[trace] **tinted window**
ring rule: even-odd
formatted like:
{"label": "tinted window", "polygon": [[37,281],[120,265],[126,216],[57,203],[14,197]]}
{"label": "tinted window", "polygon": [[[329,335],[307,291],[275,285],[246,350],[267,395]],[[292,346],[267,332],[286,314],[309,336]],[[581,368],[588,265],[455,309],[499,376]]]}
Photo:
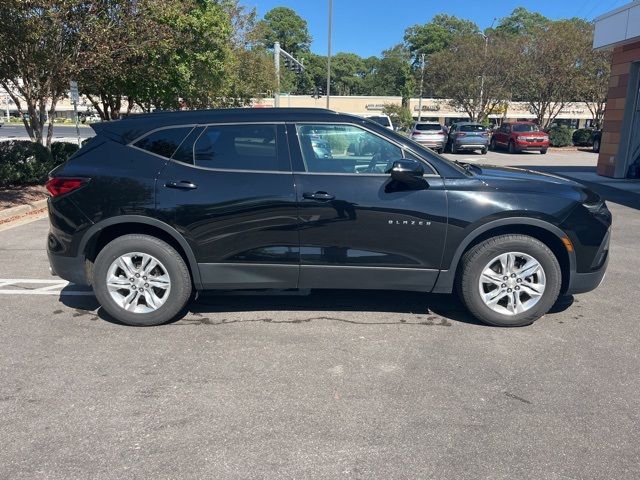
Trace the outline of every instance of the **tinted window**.
{"label": "tinted window", "polygon": [[171,158],[180,162],[192,164],[193,162],[193,156],[194,144],[204,129],[204,127],[198,127],[193,129],[180,145]]}
{"label": "tinted window", "polygon": [[460,127],[460,131],[465,132],[483,132],[487,130],[486,126],[480,125],[461,125]]}
{"label": "tinted window", "polygon": [[192,127],[181,127],[177,128],[172,128],[162,129],[148,135],[134,144],[137,147],[164,157],[170,158],[174,153],[183,140],[192,129]]}
{"label": "tinted window", "polygon": [[207,127],[203,134],[197,139],[194,150],[194,159],[195,165],[210,168],[271,171],[288,170],[279,165],[276,144],[276,127],[272,125],[264,125],[247,124],[243,125],[224,125]]}
{"label": "tinted window", "polygon": [[536,132],[540,129],[535,125],[529,124],[516,124],[514,125],[513,126],[513,131],[516,132]]}
{"label": "tinted window", "polygon": [[352,125],[323,125],[300,125],[296,126],[303,157],[307,171],[323,173],[384,173],[390,169],[392,162],[403,158],[401,149],[388,141],[370,132]]}
{"label": "tinted window", "polygon": [[390,122],[388,117],[384,116],[370,116],[372,117],[367,117],[368,119],[373,121],[381,125],[386,127],[390,126]]}
{"label": "tinted window", "polygon": [[415,126],[415,130],[422,131],[438,131],[442,130],[442,129],[441,125],[437,124],[416,124]]}

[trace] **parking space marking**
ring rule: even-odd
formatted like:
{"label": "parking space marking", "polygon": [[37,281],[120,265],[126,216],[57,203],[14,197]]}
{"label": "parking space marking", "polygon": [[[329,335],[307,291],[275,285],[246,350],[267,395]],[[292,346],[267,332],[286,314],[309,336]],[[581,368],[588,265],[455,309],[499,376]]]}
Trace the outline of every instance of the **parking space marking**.
{"label": "parking space marking", "polygon": [[[67,287],[72,287],[76,284],[60,279],[0,279],[0,295],[41,295],[86,296],[92,296],[95,294],[90,290],[83,290],[67,289]],[[20,288],[15,288],[23,285],[26,287]]]}

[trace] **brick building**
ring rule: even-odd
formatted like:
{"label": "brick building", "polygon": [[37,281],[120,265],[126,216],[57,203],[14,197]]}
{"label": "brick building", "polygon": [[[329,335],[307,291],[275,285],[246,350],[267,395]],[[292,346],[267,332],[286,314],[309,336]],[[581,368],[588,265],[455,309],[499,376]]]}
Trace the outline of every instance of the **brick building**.
{"label": "brick building", "polygon": [[599,17],[595,19],[594,49],[612,49],[613,54],[610,85],[604,120],[602,139],[597,170],[600,175],[617,178],[640,178],[640,0],[635,1]]}

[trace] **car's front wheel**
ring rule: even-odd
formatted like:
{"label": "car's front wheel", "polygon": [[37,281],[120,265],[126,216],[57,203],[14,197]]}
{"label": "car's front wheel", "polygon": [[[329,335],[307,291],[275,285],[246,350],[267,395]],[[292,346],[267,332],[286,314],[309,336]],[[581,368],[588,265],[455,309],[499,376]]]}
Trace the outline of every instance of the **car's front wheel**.
{"label": "car's front wheel", "polygon": [[114,239],[102,249],[95,260],[93,272],[93,287],[97,300],[106,311],[117,320],[129,325],[144,326],[159,325],[174,319],[186,304],[191,294],[192,286],[188,269],[180,254],[171,246],[162,240],[148,235],[130,234]]}
{"label": "car's front wheel", "polygon": [[457,279],[457,288],[462,301],[473,315],[481,321],[495,326],[512,327],[529,325],[547,313],[557,299],[561,288],[562,276],[558,261],[552,251],[542,242],[532,237],[524,235],[509,234],[490,238],[473,247],[462,257],[460,273]]}

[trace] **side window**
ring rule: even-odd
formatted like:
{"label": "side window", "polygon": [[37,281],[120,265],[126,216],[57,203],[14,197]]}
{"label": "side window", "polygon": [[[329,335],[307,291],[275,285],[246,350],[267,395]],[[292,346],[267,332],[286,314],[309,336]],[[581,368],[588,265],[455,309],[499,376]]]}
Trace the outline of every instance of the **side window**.
{"label": "side window", "polygon": [[193,157],[194,145],[196,141],[199,137],[203,131],[205,127],[195,127],[189,134],[175,151],[171,158],[174,160],[179,161],[184,163],[193,164]]}
{"label": "side window", "polygon": [[276,130],[276,125],[246,124],[240,125],[229,125],[209,126],[196,141],[194,149],[194,162],[196,166],[209,168],[243,170],[278,171],[290,171],[289,167],[281,164],[277,153]]}
{"label": "side window", "polygon": [[504,133],[510,133],[510,125],[506,124],[501,127],[501,131]]}
{"label": "side window", "polygon": [[177,127],[175,128],[168,128],[159,130],[146,136],[138,141],[134,145],[137,147],[150,152],[170,159],[178,147],[192,129],[194,127]]}
{"label": "side window", "polygon": [[353,174],[372,173],[384,173],[389,170],[393,161],[403,158],[402,151],[399,147],[373,133],[352,125],[340,124],[298,124],[296,128],[303,158],[307,172],[322,173],[349,173]]}

